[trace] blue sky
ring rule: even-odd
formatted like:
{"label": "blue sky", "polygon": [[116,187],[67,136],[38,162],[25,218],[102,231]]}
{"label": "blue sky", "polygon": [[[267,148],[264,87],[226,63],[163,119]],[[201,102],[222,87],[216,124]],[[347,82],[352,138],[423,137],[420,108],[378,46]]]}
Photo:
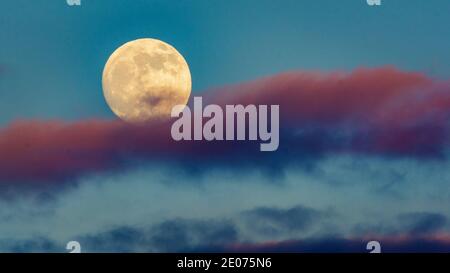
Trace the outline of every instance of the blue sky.
{"label": "blue sky", "polygon": [[317,1],[284,1],[280,3],[268,0],[222,1],[189,0],[175,1],[157,1],[145,0],[127,1],[85,0],[80,7],[70,7],[63,0],[39,1],[18,0],[2,2],[0,36],[2,43],[0,54],[0,63],[7,74],[0,83],[0,124],[4,125],[14,118],[55,118],[74,119],[97,116],[109,118],[113,117],[104,101],[101,88],[101,73],[108,56],[123,43],[137,38],[146,37],[158,38],[175,46],[186,58],[191,68],[194,92],[200,92],[212,87],[249,80],[289,70],[350,70],[360,66],[378,66],[386,64],[393,64],[403,69],[423,71],[435,76],[443,77],[450,73],[450,35],[448,14],[450,3],[445,0],[437,0],[430,3],[419,0],[407,1],[385,1],[381,7],[370,7],[362,0],[340,1],[329,0]]}

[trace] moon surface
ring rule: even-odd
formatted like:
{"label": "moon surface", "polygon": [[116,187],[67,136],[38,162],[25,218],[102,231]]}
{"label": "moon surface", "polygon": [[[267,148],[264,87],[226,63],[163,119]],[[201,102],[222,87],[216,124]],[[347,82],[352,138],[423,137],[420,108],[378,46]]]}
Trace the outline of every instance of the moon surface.
{"label": "moon surface", "polygon": [[162,120],[169,119],[174,105],[186,105],[191,92],[191,74],[187,63],[181,54],[172,46],[162,41],[154,39],[139,39],[127,43],[118,48],[109,58],[104,68],[102,80],[103,92],[107,103],[113,112],[122,120],[133,123],[139,123],[154,120]]}

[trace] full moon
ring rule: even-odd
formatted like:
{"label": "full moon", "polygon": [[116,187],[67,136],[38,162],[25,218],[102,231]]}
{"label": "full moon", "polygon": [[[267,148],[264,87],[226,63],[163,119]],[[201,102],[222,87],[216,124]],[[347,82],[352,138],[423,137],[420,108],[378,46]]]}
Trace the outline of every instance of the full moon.
{"label": "full moon", "polygon": [[139,123],[154,120],[164,120],[169,118],[174,105],[186,105],[191,91],[191,77],[188,65],[182,55],[172,46],[162,41],[154,39],[139,39],[127,43],[118,48],[109,58],[104,68],[102,80],[103,92],[107,103],[113,112],[122,120],[133,123]]}

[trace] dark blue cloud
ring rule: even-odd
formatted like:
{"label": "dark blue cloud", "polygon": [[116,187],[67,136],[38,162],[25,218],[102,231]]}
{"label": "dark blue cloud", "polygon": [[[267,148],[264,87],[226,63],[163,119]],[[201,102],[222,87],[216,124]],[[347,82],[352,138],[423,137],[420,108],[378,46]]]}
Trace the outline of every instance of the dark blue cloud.
{"label": "dark blue cloud", "polygon": [[223,220],[203,220],[173,219],[148,227],[134,227],[126,226],[118,227],[108,231],[96,234],[82,236],[78,239],[86,251],[93,252],[176,252],[193,251],[199,248],[212,248],[230,243],[238,241],[238,231],[236,226],[231,221]]}
{"label": "dark blue cloud", "polygon": [[292,232],[300,232],[308,230],[314,225],[319,224],[329,213],[298,205],[294,207],[285,209],[266,207],[260,207],[240,213],[236,220],[224,219],[200,220],[196,219],[174,219],[150,226],[141,227],[121,226],[108,231],[79,237],[79,240],[87,251],[99,252],[107,252],[111,251],[118,252],[177,252],[181,251],[194,252],[218,249],[225,246],[234,244],[246,239],[244,233],[259,234],[265,237],[273,235],[288,235]]}
{"label": "dark blue cloud", "polygon": [[403,214],[399,215],[399,220],[401,223],[404,231],[413,234],[426,234],[438,231],[444,228],[447,224],[447,217],[444,215],[439,213],[421,212],[411,213]]}
{"label": "dark blue cloud", "polygon": [[268,235],[273,235],[284,234],[296,231],[306,231],[325,217],[328,213],[302,206],[296,206],[291,208],[285,209],[270,207],[262,207],[244,212],[243,215],[248,225],[252,231]]}
{"label": "dark blue cloud", "polygon": [[448,226],[447,216],[443,214],[434,212],[412,212],[408,213],[403,213],[396,216],[392,221],[386,222],[382,222],[375,224],[367,224],[361,223],[354,226],[353,230],[354,234],[363,236],[369,234],[376,234],[384,236],[394,236],[403,235],[419,237],[423,235],[430,235],[438,233],[440,231],[444,231]]}
{"label": "dark blue cloud", "polygon": [[35,238],[20,240],[1,240],[0,243],[1,251],[9,252],[14,253],[51,253],[64,252],[65,246],[62,245],[48,238],[42,237],[35,237]]}
{"label": "dark blue cloud", "polygon": [[[249,245],[242,244],[231,247],[225,247],[220,250],[224,252],[247,252],[270,253],[346,253],[365,253],[369,252],[366,247],[369,240],[365,238],[324,237],[320,238],[264,243]],[[406,238],[385,238],[378,239],[381,245],[381,252],[395,253],[440,252],[450,253],[450,241],[446,241],[433,238],[421,237],[410,237]]]}
{"label": "dark blue cloud", "polygon": [[[450,252],[450,233],[445,233],[446,216],[436,213],[426,212],[402,214],[397,217],[398,222],[394,222],[386,228],[380,229],[366,227],[365,232],[359,226],[359,231],[346,236],[335,233],[324,233],[304,236],[314,226],[323,227],[328,220],[343,221],[337,217],[330,217],[331,213],[318,210],[298,205],[290,208],[283,209],[271,207],[258,207],[254,209],[241,212],[235,220],[225,219],[212,219],[208,220],[190,219],[173,219],[147,226],[119,226],[103,232],[81,235],[75,238],[82,246],[82,252],[117,252],[121,253],[144,252],[303,252],[367,252],[366,245],[368,241],[376,240],[381,243],[383,252]],[[65,245],[51,239],[43,237],[36,237],[25,240],[9,240],[0,242],[1,250],[11,252],[66,252]],[[261,239],[255,241],[246,236],[259,235]],[[280,241],[271,239],[280,234],[284,239]],[[443,233],[435,234],[440,229]]]}

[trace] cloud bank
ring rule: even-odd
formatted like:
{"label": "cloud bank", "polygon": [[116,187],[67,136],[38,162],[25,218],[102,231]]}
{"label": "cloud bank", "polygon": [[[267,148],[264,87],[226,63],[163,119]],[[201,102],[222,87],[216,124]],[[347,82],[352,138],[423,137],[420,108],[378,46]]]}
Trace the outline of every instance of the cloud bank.
{"label": "cloud bank", "polygon": [[350,73],[339,72],[331,73],[291,72],[233,86],[224,87],[205,94],[208,103],[223,104],[280,104],[280,149],[274,153],[261,153],[254,142],[209,142],[205,141],[175,142],[170,135],[171,122],[146,124],[138,126],[126,124],[120,121],[88,120],[75,122],[27,120],[15,121],[0,131],[0,183],[5,184],[67,181],[82,175],[104,171],[121,170],[135,160],[145,160],[191,162],[183,166],[201,169],[205,166],[254,166],[279,169],[290,163],[312,161],[324,155],[336,153],[353,153],[400,157],[431,158],[444,158],[450,139],[450,83],[433,79],[421,73],[407,72],[390,67],[373,69],[358,69]]}

